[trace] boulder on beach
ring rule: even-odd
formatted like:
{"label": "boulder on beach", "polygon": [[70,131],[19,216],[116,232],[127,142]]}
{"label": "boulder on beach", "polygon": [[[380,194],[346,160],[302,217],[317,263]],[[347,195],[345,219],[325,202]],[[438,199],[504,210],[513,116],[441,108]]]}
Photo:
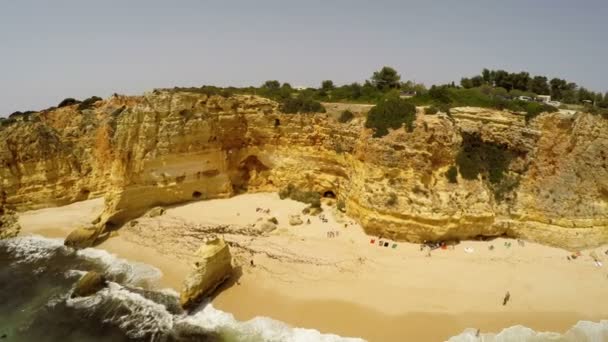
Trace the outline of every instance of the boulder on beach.
{"label": "boulder on beach", "polygon": [[96,293],[102,289],[107,285],[107,281],[104,275],[101,274],[94,271],[89,271],[77,282],[71,296],[72,298],[79,297],[84,297],[89,296]]}
{"label": "boulder on beach", "polygon": [[92,227],[82,227],[74,230],[65,238],[64,243],[65,246],[72,247],[78,249],[86,248],[93,246],[99,235],[99,229]]}
{"label": "boulder on beach", "polygon": [[195,304],[205,297],[210,295],[220,285],[232,275],[231,255],[228,246],[222,238],[214,237],[207,240],[196,253],[196,261],[192,269],[184,281],[180,295],[180,305],[185,309],[191,308]]}
{"label": "boulder on beach", "polygon": [[289,224],[293,226],[298,225],[299,225],[303,224],[303,220],[301,219],[300,215],[289,215]]}
{"label": "boulder on beach", "polygon": [[259,222],[256,226],[257,229],[263,233],[266,233],[271,232],[277,229],[277,225],[274,222],[270,221],[261,221],[263,222]]}
{"label": "boulder on beach", "polygon": [[320,214],[323,210],[321,207],[309,206],[302,210],[302,213],[306,215],[316,216]]}
{"label": "boulder on beach", "polygon": [[148,211],[147,216],[151,218],[161,216],[165,213],[165,209],[161,207],[155,207]]}

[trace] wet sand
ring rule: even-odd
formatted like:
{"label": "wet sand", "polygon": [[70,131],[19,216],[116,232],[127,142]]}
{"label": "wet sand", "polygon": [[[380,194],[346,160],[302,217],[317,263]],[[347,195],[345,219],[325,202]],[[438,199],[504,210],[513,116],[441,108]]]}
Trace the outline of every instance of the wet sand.
{"label": "wet sand", "polygon": [[[98,247],[128,259],[153,264],[164,273],[161,284],[178,290],[191,262],[180,234],[189,231],[193,225],[211,226],[219,224],[250,225],[261,217],[276,217],[279,222],[278,229],[262,237],[227,233],[224,239],[247,247],[247,251],[232,249],[241,277],[228,285],[213,301],[215,307],[234,314],[238,320],[247,320],[257,316],[267,316],[298,326],[346,336],[358,336],[373,341],[401,341],[409,339],[440,341],[461,332],[468,327],[495,332],[512,325],[521,324],[537,330],[564,332],[579,320],[597,320],[608,317],[608,277],[608,266],[596,267],[586,251],[577,260],[567,261],[568,251],[531,243],[521,246],[514,240],[466,241],[450,249],[433,251],[430,258],[416,244],[398,243],[396,248],[373,245],[361,228],[329,206],[325,206],[326,223],[318,217],[301,216],[312,221],[310,225],[290,226],[286,215],[300,213],[305,204],[289,200],[280,200],[276,194],[247,194],[228,199],[195,202],[170,208],[159,218],[139,218],[136,226],[127,225]],[[23,213],[20,218],[24,235],[33,233],[52,237],[63,236],[84,222],[93,220],[102,208],[102,202],[86,201],[59,208],[45,209]],[[503,307],[502,300],[507,290],[512,299]],[[604,247],[595,251],[607,263]],[[256,212],[256,207],[270,209],[269,215]],[[340,233],[335,238],[326,236],[329,231]],[[472,253],[465,252],[465,248],[472,248]],[[249,265],[254,259],[255,267]]]}

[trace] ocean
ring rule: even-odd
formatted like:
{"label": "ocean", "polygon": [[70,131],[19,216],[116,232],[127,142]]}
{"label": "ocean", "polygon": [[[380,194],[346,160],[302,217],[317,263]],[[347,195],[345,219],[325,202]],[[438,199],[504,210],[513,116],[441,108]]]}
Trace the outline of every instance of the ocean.
{"label": "ocean", "polygon": [[[62,239],[52,239],[34,236],[0,240],[0,342],[61,341],[85,342],[90,341],[174,341],[317,342],[360,342],[365,340],[358,338],[348,338],[330,334],[323,334],[313,329],[295,328],[276,320],[260,317],[244,322],[239,322],[229,313],[215,309],[211,303],[204,303],[194,312],[186,313],[179,306],[178,295],[175,291],[159,288],[158,281],[162,274],[156,267],[118,258],[102,250],[92,248],[76,251],[64,247]],[[496,334],[483,333],[478,336],[476,331],[470,329],[448,340],[452,342],[495,341],[574,341],[603,342],[608,341],[608,321],[594,322],[581,321],[565,334],[543,333],[521,326],[510,327]],[[91,269],[103,273],[110,279],[108,287],[91,296],[82,298],[70,298],[73,287],[79,278]]]}
{"label": "ocean", "polygon": [[[64,247],[62,240],[32,236],[9,239],[0,241],[0,341],[22,342],[41,341],[72,341],[76,342],[97,341],[244,341],[248,342],[267,341],[290,341],[359,342],[364,340],[356,338],[346,338],[330,334],[323,334],[313,329],[294,328],[284,323],[264,317],[258,317],[246,322],[239,322],[230,314],[216,309],[208,302],[189,314],[181,310],[176,291],[158,288],[157,283],[162,273],[153,266],[117,258],[102,250],[92,248],[76,251]],[[73,287],[79,278],[91,269],[103,273],[110,279],[109,286],[92,296],[81,298],[70,298]]]}

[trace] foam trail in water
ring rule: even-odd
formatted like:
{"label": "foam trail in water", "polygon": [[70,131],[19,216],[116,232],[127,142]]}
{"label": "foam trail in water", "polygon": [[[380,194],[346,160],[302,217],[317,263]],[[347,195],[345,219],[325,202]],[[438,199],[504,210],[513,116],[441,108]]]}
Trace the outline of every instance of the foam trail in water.
{"label": "foam trail in water", "polygon": [[8,252],[20,263],[32,263],[40,260],[49,258],[58,251],[68,251],[63,245],[63,240],[59,239],[51,239],[38,236],[28,236],[26,237],[17,237],[0,241],[1,244],[6,247]]}
{"label": "foam trail in water", "polygon": [[112,254],[104,250],[92,248],[87,248],[76,252],[78,256],[86,260],[91,261],[104,266],[106,275],[111,277],[118,278],[120,283],[136,286],[146,286],[156,282],[162,277],[162,272],[157,268],[147,264],[127,260],[119,258]]}
{"label": "foam trail in water", "polygon": [[450,338],[447,342],[511,342],[513,341],[524,342],[603,342],[608,341],[608,320],[603,320],[599,322],[580,321],[570,329],[563,335],[555,332],[537,332],[527,327],[519,325],[503,329],[499,334],[489,333],[482,333],[477,336],[477,329],[467,329],[459,335]]}
{"label": "foam trail in water", "polygon": [[144,338],[167,333],[172,329],[173,323],[173,315],[167,311],[166,307],[129,290],[116,283],[110,282],[107,288],[100,291],[93,296],[69,299],[67,299],[67,305],[82,310],[95,311],[98,315],[102,317],[103,321],[110,322],[118,326],[131,338]]}
{"label": "foam trail in water", "polygon": [[238,336],[239,340],[250,341],[289,342],[307,342],[311,341],[328,342],[364,342],[364,340],[359,338],[347,338],[332,334],[323,334],[316,330],[312,329],[294,328],[285,323],[264,317],[257,317],[251,320],[244,322],[238,322],[231,314],[215,309],[211,304],[207,304],[199,311],[192,315],[184,317],[179,323],[193,325],[203,327],[204,329],[218,331],[230,330]]}

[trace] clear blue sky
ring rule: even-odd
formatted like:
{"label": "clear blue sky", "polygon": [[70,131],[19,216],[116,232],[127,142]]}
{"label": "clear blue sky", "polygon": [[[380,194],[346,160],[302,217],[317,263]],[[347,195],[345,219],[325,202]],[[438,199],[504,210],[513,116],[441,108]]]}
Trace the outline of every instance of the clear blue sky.
{"label": "clear blue sky", "polygon": [[98,1],[76,0],[5,0],[0,5],[0,116],[19,110],[42,109],[56,104],[66,97],[84,98],[94,95],[105,97],[113,93],[138,94],[156,87],[215,85],[258,85],[268,79],[276,79],[296,85],[318,85],[322,79],[331,79],[338,84],[366,80],[373,71],[384,65],[394,66],[404,77],[428,84],[459,81],[460,77],[476,74],[484,67],[563,77],[596,91],[608,91],[608,0],[579,0],[492,1],[488,0],[402,1],[258,0],[228,1],[110,0]]}

